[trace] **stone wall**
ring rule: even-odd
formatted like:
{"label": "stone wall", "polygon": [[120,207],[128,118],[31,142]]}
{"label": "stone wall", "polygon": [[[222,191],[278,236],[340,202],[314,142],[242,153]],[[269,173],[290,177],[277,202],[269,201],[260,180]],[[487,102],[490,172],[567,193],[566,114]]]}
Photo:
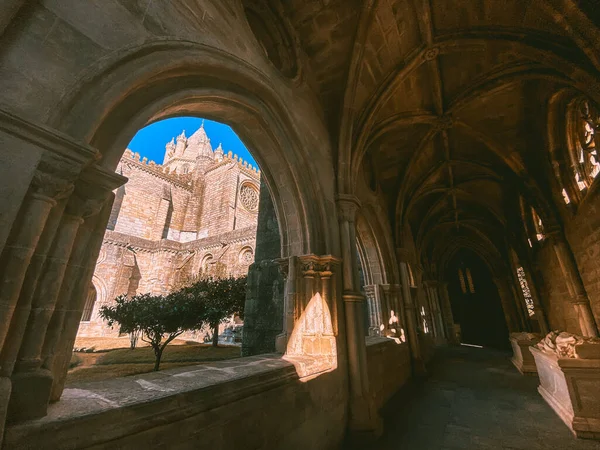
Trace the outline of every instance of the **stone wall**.
{"label": "stone wall", "polygon": [[[128,178],[128,183],[117,190],[107,230],[92,281],[97,295],[89,320],[82,321],[78,335],[84,337],[118,336],[118,328],[108,329],[98,315],[99,307],[112,303],[117,296],[124,294],[131,296],[142,293],[165,295],[199,273],[240,276],[247,274],[249,265],[254,261],[260,175],[258,171],[231,154],[224,155],[220,146],[214,153],[203,125],[188,139],[182,135],[178,137],[179,152],[204,152],[191,169],[186,162],[185,173],[176,173],[182,168],[173,164],[174,150],[171,143],[167,144],[167,165],[156,164],[127,149],[116,171]],[[185,334],[184,338],[203,341],[206,332]]]}
{"label": "stone wall", "polygon": [[405,343],[399,343],[392,339],[380,337],[367,337],[367,357],[369,373],[370,393],[373,399],[374,407],[378,410],[407,382],[411,375],[411,362],[409,346]]}
{"label": "stone wall", "polygon": [[[597,192],[591,191],[586,197],[575,214],[570,215],[565,224],[565,234],[573,252],[583,283],[591,304],[596,323],[600,325],[600,269],[597,263],[597,259],[600,254],[600,214],[598,208],[600,204],[600,197]],[[560,329],[575,333],[581,333],[577,317],[573,307],[569,304],[570,296],[558,260],[550,242],[547,238],[542,244],[536,255],[536,259],[543,277],[544,287],[547,294],[542,300],[547,311],[551,329]]]}
{"label": "stone wall", "polygon": [[[162,371],[159,379],[149,374],[112,380],[102,384],[80,383],[67,389],[60,403],[50,407],[49,414],[44,420],[9,428],[5,438],[5,448],[34,448],[38,450],[93,448],[104,449],[175,448],[179,450],[204,448],[303,449],[337,449],[343,438],[346,424],[346,392],[343,376],[337,371],[327,373],[310,380],[300,380],[293,365],[273,354],[184,368]],[[91,398],[104,398],[103,404]],[[86,392],[88,400],[77,393]],[[143,388],[151,383],[154,389]],[[78,410],[69,409],[77,403]]]}

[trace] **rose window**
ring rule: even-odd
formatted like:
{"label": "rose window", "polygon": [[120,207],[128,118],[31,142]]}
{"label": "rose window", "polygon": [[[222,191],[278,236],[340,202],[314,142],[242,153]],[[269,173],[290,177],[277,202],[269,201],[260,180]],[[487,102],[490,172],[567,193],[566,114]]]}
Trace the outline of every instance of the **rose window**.
{"label": "rose window", "polygon": [[258,208],[259,197],[258,192],[255,188],[249,185],[243,185],[240,191],[240,200],[243,206],[247,209],[251,211],[256,211]]}
{"label": "rose window", "polygon": [[254,255],[252,249],[248,248],[245,249],[241,251],[239,259],[241,264],[243,264],[248,265],[253,263],[254,261]]}

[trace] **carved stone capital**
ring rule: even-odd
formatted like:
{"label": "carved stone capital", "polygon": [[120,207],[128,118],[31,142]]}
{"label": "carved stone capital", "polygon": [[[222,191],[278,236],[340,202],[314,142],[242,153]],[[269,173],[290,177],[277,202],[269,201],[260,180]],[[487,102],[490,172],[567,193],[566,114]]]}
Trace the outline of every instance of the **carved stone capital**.
{"label": "carved stone capital", "polygon": [[357,212],[360,208],[361,204],[357,197],[350,195],[341,194],[337,197],[336,202],[338,213],[338,220],[341,221],[354,222]]}
{"label": "carved stone capital", "polygon": [[375,297],[376,290],[377,286],[375,285],[365,285],[364,288],[365,295],[370,299],[374,299]]}
{"label": "carved stone capital", "polygon": [[279,258],[274,260],[279,266],[279,270],[284,279],[287,279],[289,275],[289,266],[290,268],[289,258]]}
{"label": "carved stone capital", "polygon": [[98,214],[107,200],[108,195],[101,196],[98,198],[83,198],[76,192],[69,200],[66,207],[66,213],[72,216],[84,219]]}
{"label": "carved stone capital", "polygon": [[71,180],[66,180],[58,176],[38,170],[36,170],[33,177],[32,184],[33,190],[32,194],[35,195],[45,197],[53,201],[64,199],[72,193],[74,188],[74,184]]}

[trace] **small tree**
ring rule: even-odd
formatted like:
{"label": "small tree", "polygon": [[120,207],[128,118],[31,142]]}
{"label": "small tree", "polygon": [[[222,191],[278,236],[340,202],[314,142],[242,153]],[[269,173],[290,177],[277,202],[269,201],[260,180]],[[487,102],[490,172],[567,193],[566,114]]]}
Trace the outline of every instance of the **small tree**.
{"label": "small tree", "polygon": [[190,296],[195,298],[202,305],[204,321],[209,325],[213,332],[212,346],[218,346],[219,325],[224,320],[234,314],[243,317],[246,294],[247,276],[236,278],[231,276],[222,278],[214,278],[210,276],[197,279],[189,286],[183,289]]}
{"label": "small tree", "polygon": [[146,294],[135,295],[130,299],[126,296],[119,296],[113,306],[103,306],[98,313],[112,327],[115,323],[119,324],[121,332],[131,333],[137,330],[141,335],[141,339],[152,346],[155,356],[154,372],[158,370],[165,347],[184,331],[201,328],[204,322],[204,315],[203,306],[187,293],[182,291],[178,291],[165,297]]}

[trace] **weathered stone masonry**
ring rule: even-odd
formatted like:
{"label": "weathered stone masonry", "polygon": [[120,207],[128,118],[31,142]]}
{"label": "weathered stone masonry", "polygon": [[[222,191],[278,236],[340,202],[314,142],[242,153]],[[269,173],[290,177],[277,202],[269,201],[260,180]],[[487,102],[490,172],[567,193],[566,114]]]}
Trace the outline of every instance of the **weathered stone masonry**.
{"label": "weathered stone masonry", "polygon": [[[224,153],[220,144],[214,151],[203,125],[187,139],[183,133],[166,145],[166,152],[163,165],[157,164],[127,150],[117,168],[117,172],[130,180],[115,191],[115,200],[92,281],[95,292],[90,293],[78,334],[82,337],[118,336],[118,328],[110,329],[97,314],[100,306],[112,302],[118,295],[125,294],[131,296],[139,293],[166,294],[194,275],[202,272],[217,275],[245,275],[254,259],[260,185],[260,172],[236,156]],[[203,333],[186,333],[185,338],[202,339]]]}

